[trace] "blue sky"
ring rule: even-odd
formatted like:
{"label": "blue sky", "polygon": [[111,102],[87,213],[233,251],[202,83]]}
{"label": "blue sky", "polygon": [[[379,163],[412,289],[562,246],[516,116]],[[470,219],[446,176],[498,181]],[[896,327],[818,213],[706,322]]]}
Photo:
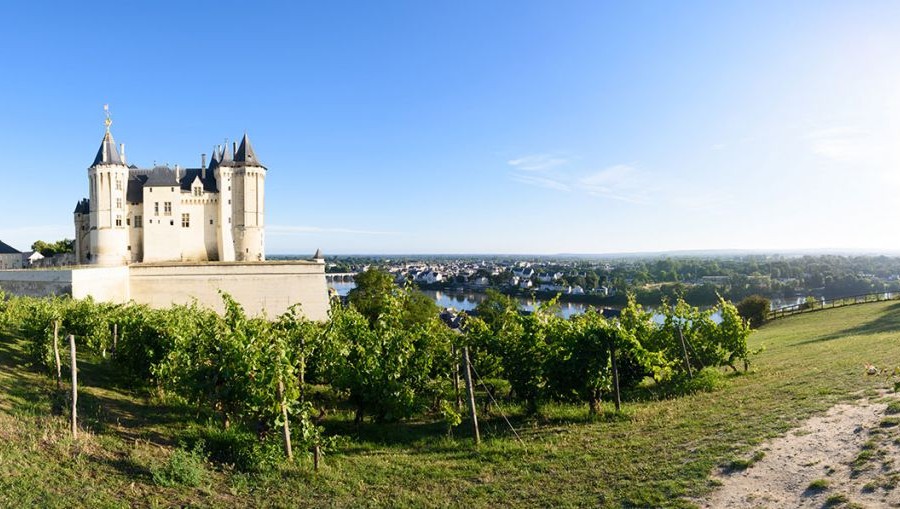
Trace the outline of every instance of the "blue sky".
{"label": "blue sky", "polygon": [[483,2],[340,2],[199,2],[14,4],[7,7],[1,39],[0,136],[5,172],[1,194],[0,239],[24,250],[36,239],[71,237],[73,205],[87,193],[86,171],[103,136],[103,104],[110,104],[116,141],[125,143],[129,161],[142,166],[164,163],[195,167],[213,145],[249,133],[257,153],[267,168],[267,250],[271,253],[451,253],[590,253],[704,249],[843,249],[900,250],[900,2]]}

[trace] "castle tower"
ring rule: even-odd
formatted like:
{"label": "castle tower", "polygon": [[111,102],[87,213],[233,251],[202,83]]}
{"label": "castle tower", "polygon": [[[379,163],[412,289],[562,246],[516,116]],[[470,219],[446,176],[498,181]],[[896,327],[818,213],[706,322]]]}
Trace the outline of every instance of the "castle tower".
{"label": "castle tower", "polygon": [[126,212],[126,188],[128,180],[128,170],[123,157],[117,149],[110,131],[111,120],[107,108],[106,131],[92,166],[88,170],[90,194],[89,203],[89,251],[86,256],[88,263],[103,265],[123,265],[129,260],[128,245],[128,233],[125,220]]}
{"label": "castle tower", "polygon": [[236,260],[243,261],[265,261],[264,236],[264,196],[265,180],[267,169],[258,161],[248,137],[245,133],[242,140],[234,154],[232,182],[234,248]]}
{"label": "castle tower", "polygon": [[231,262],[235,261],[235,248],[233,236],[233,195],[232,191],[233,161],[226,147],[214,147],[209,169],[213,171],[219,190],[219,195],[216,226],[217,246],[220,261]]}

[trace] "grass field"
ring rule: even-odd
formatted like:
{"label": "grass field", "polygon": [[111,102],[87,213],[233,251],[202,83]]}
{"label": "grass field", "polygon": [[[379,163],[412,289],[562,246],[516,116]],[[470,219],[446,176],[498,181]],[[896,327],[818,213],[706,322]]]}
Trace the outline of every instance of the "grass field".
{"label": "grass field", "polygon": [[201,464],[199,487],[164,486],[154,477],[169,461],[180,431],[192,417],[189,409],[166,405],[147,395],[135,395],[116,388],[116,376],[98,359],[83,358],[79,378],[84,387],[79,399],[86,433],[75,442],[67,435],[66,416],[54,415],[54,385],[45,376],[26,370],[22,339],[6,336],[0,341],[0,506],[270,506],[532,506],[691,507],[689,500],[714,488],[707,477],[714,468],[752,462],[751,447],[838,403],[894,385],[893,375],[865,375],[865,362],[892,370],[900,365],[900,303],[886,301],[795,316],[769,324],[751,335],[752,348],[764,347],[747,374],[729,375],[726,388],[672,400],[626,402],[621,416],[611,412],[591,421],[585,407],[553,405],[542,407],[541,418],[523,418],[516,408],[508,409],[524,443],[519,443],[496,415],[483,422],[484,443],[476,450],[461,427],[451,439],[435,422],[352,426],[347,415],[332,415],[326,427],[344,438],[316,475],[312,473],[308,458],[265,474],[247,475],[217,465]]}

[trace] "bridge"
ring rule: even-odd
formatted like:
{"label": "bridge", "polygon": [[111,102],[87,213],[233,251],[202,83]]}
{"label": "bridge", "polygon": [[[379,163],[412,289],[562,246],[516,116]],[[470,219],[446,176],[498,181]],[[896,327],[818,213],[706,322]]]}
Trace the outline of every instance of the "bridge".
{"label": "bridge", "polygon": [[357,273],[326,273],[326,282],[353,282],[355,277]]}

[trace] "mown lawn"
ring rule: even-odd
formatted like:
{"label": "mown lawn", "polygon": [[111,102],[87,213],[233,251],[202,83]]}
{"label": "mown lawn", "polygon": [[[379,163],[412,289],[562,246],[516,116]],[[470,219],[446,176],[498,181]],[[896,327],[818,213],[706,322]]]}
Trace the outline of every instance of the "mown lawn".
{"label": "mown lawn", "polygon": [[586,408],[562,405],[544,406],[541,418],[523,418],[514,407],[508,409],[524,443],[519,443],[497,415],[483,422],[484,443],[477,449],[470,444],[462,425],[451,439],[437,423],[352,426],[342,414],[329,418],[328,429],[343,436],[338,449],[325,457],[325,466],[313,475],[307,459],[264,475],[247,475],[209,464],[200,487],[160,487],[151,474],[169,457],[180,430],[193,418],[190,410],[164,405],[145,395],[132,395],[115,387],[116,376],[96,359],[83,359],[80,379],[85,386],[81,399],[87,432],[76,442],[67,437],[65,416],[53,416],[53,385],[46,377],[24,369],[23,341],[8,336],[0,342],[0,506],[238,506],[530,506],[691,507],[690,499],[710,490],[709,472],[734,460],[747,459],[753,445],[784,432],[810,416],[837,403],[894,385],[893,375],[865,375],[865,362],[892,369],[900,365],[900,304],[886,301],[800,315],[769,324],[751,336],[752,348],[764,347],[748,373],[730,376],[727,388],[666,401],[626,402],[622,416],[611,413],[591,422]]}

